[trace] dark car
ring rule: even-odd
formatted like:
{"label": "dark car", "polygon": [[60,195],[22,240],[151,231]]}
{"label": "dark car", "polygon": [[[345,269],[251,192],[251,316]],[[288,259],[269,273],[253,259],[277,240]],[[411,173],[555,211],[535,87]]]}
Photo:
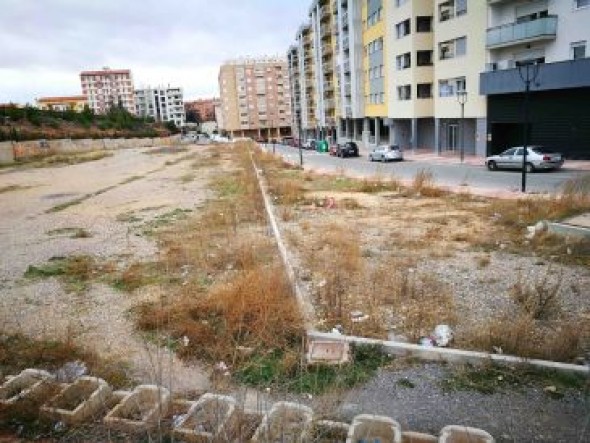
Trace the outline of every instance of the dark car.
{"label": "dark car", "polygon": [[338,145],[336,151],[336,155],[341,158],[348,157],[359,157],[359,150],[357,144],[354,142],[350,141]]}

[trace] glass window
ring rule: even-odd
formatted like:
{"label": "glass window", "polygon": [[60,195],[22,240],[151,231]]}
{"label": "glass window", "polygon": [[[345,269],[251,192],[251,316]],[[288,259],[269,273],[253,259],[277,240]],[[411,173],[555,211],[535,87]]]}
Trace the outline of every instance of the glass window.
{"label": "glass window", "polygon": [[575,42],[571,44],[571,58],[575,60],[576,59],[581,59],[586,57],[586,41],[581,41],[579,42]]}
{"label": "glass window", "polygon": [[455,54],[458,56],[465,55],[466,51],[466,37],[462,37],[455,40]]}
{"label": "glass window", "polygon": [[575,8],[580,8],[590,6],[590,0],[575,0]]}
{"label": "glass window", "polygon": [[431,32],[432,30],[432,17],[430,16],[417,16],[416,19],[416,32],[420,33],[427,32]]}

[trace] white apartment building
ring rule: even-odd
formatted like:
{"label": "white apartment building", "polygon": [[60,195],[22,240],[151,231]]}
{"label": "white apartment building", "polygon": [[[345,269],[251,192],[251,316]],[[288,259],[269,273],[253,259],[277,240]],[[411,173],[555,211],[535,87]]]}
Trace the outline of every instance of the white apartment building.
{"label": "white apartment building", "polygon": [[164,87],[161,86],[153,88],[151,87],[135,90],[136,115],[146,117],[151,117],[158,122],[166,122],[173,121],[178,128],[185,126],[185,112],[182,88]]}
{"label": "white apartment building", "polygon": [[486,36],[487,64],[485,72],[481,74],[481,92],[487,96],[488,152],[496,153],[508,146],[522,144],[524,129],[524,92],[528,69],[530,91],[528,113],[529,143],[546,145],[565,153],[568,158],[590,158],[590,49],[590,0],[488,0],[488,18]]}
{"label": "white apartment building", "polygon": [[132,114],[136,113],[134,94],[134,88],[132,76],[130,70],[113,70],[106,67],[101,70],[93,71],[84,71],[80,73],[81,84],[83,94],[86,98],[89,107],[97,114],[105,114],[112,106],[121,106]]}

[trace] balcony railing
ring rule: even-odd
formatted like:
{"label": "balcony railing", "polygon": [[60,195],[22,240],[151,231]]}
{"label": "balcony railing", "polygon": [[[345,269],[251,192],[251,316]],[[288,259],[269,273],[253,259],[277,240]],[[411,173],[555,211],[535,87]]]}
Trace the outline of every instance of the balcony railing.
{"label": "balcony railing", "polygon": [[557,16],[549,16],[526,22],[518,23],[512,23],[488,29],[487,32],[486,44],[487,48],[498,48],[536,40],[555,39],[557,30]]}

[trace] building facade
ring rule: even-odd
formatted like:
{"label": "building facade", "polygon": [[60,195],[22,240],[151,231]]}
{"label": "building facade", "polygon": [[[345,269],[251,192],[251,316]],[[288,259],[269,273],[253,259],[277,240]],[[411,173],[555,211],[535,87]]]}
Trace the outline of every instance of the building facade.
{"label": "building facade", "polygon": [[130,70],[112,70],[106,67],[101,70],[93,71],[82,71],[80,75],[82,90],[90,108],[97,114],[104,114],[111,108],[115,106],[121,106],[132,114],[136,113],[134,90],[132,75]]}
{"label": "building facade", "polygon": [[71,110],[81,113],[88,104],[85,96],[61,96],[59,97],[43,97],[36,99],[37,107],[42,110],[66,111]]}
{"label": "building facade", "polygon": [[250,137],[260,139],[271,139],[291,135],[291,91],[288,72],[287,60],[278,58],[266,58],[262,59],[247,59],[231,61],[221,65],[219,75],[220,105],[219,109],[222,115],[218,123],[219,129],[226,132],[232,137]]}
{"label": "building facade", "polygon": [[182,88],[169,87],[160,87],[139,89],[135,91],[135,97],[136,115],[144,117],[150,117],[159,122],[173,122],[179,128],[185,126],[185,111]]}
{"label": "building facade", "polygon": [[[301,122],[303,137],[325,137],[330,134],[331,123],[335,123],[337,139],[355,139],[367,148],[384,143],[398,144],[405,149],[424,149],[439,153],[488,155],[511,145],[522,144],[523,124],[524,83],[518,74],[517,66],[535,62],[539,76],[531,86],[531,100],[535,105],[530,117],[529,128],[532,142],[552,145],[561,151],[569,150],[571,155],[590,157],[590,114],[582,109],[587,105],[590,77],[587,44],[590,36],[590,0],[312,0],[306,23],[298,31],[288,54],[293,100],[295,123]],[[326,113],[326,105],[332,86],[336,88],[334,113]],[[551,107],[559,97],[560,112],[556,116]],[[333,63],[334,75],[327,74],[325,65]],[[334,57],[328,55],[331,41]]]}
{"label": "building facade", "polygon": [[[526,126],[530,144],[546,145],[564,153],[568,158],[590,158],[590,57],[590,0],[571,0],[501,1],[489,1],[489,11],[486,35],[487,64],[486,69],[481,75],[481,92],[487,96],[488,110],[488,152],[495,153],[502,151],[506,146],[522,145]],[[524,92],[528,77],[530,93],[527,99]],[[525,112],[524,104],[526,99],[529,103]]]}
{"label": "building facade", "polygon": [[209,122],[216,121],[215,114],[215,104],[218,99],[214,98],[208,99],[199,99],[185,102],[185,112],[193,111],[197,113],[201,122]]}

